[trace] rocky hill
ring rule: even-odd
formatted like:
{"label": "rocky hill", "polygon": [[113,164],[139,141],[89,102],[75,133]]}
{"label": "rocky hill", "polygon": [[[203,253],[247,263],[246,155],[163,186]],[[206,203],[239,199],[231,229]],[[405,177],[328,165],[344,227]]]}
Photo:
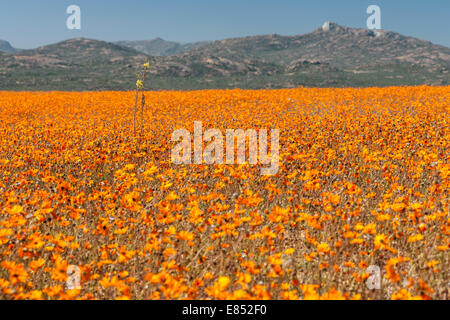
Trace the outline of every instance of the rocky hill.
{"label": "rocky hill", "polygon": [[14,53],[20,51],[20,50],[13,47],[11,45],[9,42],[4,40],[0,40],[0,52],[10,53]]}
{"label": "rocky hill", "polygon": [[159,39],[152,40],[148,43],[160,43],[157,52],[154,46],[147,47],[142,43],[112,43],[88,39],[73,39],[35,49],[0,55],[0,88],[11,90],[128,90],[134,88],[137,68],[149,57],[151,65],[151,80],[149,85],[151,89],[193,89],[216,88],[273,88],[307,86],[322,87],[413,85],[448,85],[450,81],[450,49],[430,42],[382,30],[373,31],[346,27],[331,23],[326,24],[310,33],[295,36],[267,35],[228,39],[199,44],[183,51],[175,44]]}

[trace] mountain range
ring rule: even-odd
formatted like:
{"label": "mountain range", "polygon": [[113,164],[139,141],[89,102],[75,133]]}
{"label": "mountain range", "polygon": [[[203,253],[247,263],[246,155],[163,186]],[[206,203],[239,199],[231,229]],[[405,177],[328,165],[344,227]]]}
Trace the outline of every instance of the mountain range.
{"label": "mountain range", "polygon": [[0,40],[0,52],[10,53],[14,53],[20,51],[20,49],[17,49],[11,46],[11,44],[9,42],[4,40]]}
{"label": "mountain range", "polygon": [[150,56],[169,56],[178,54],[182,54],[193,49],[208,43],[208,41],[197,42],[189,43],[182,44],[177,42],[169,41],[160,38],[156,38],[151,40],[133,41],[121,41],[115,42],[116,44],[132,48],[138,51],[146,54]]}
{"label": "mountain range", "polygon": [[402,85],[448,85],[450,81],[450,48],[385,30],[372,30],[352,28],[328,22],[310,33],[293,36],[285,36],[274,34],[184,44],[158,39],[139,41],[121,41],[113,43],[89,39],[72,39],[30,50],[16,50],[6,42],[0,42],[0,90],[129,90],[134,88],[138,68],[148,58],[151,63],[149,89],[177,89],[183,90],[217,88],[274,88],[308,86],[317,87],[356,87]]}

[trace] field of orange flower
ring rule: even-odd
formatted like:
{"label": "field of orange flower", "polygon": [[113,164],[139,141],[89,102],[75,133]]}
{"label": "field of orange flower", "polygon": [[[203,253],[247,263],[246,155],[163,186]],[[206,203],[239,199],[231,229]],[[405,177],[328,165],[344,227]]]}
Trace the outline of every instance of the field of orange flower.
{"label": "field of orange flower", "polygon": [[[0,93],[0,299],[449,299],[449,259],[450,87],[395,87],[361,89],[294,89],[246,91],[242,90],[177,92],[146,92],[145,133],[133,135],[134,92],[89,92],[79,93],[45,92]],[[277,175],[261,177],[258,165],[176,165],[170,160],[171,134],[177,127],[192,130],[194,121],[202,121],[205,128],[278,128],[280,132],[280,166]],[[380,267],[381,283],[379,289],[367,286],[370,266]],[[79,286],[70,286],[75,270],[80,276]]]}

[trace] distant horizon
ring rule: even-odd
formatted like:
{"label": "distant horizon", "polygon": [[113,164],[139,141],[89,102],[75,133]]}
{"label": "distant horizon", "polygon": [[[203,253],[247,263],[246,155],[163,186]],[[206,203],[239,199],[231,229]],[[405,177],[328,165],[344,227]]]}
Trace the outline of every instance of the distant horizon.
{"label": "distant horizon", "polygon": [[[23,50],[31,50],[46,46],[63,42],[71,40],[80,39],[108,42],[109,43],[113,43],[125,41],[129,42],[140,41],[150,41],[159,39],[165,41],[178,43],[182,45],[191,43],[202,42],[209,42],[218,41],[236,38],[240,38],[256,36],[273,35],[285,36],[286,37],[293,36],[297,36],[310,33],[320,28],[323,23],[321,25],[307,32],[289,35],[285,34],[272,33],[260,34],[238,36],[227,38],[204,40],[200,40],[188,42],[181,42],[176,40],[168,39],[157,36],[153,38],[147,39],[123,39],[110,41],[102,39],[83,36],[64,39],[58,41],[45,44],[41,45],[37,47],[27,48],[20,48],[16,47],[7,39],[0,39],[9,42],[14,49]],[[420,38],[413,36],[406,35],[392,30],[381,29],[381,30],[395,33],[400,34],[404,36],[415,38],[425,41],[429,41],[434,45],[438,45],[450,48],[450,46],[435,43],[427,39]],[[364,29],[366,28],[354,27],[350,26],[341,24],[334,21],[323,21],[326,22],[334,23],[342,27],[347,27],[353,29]]]}
{"label": "distant horizon", "polygon": [[[396,1],[378,0],[369,1],[355,0],[336,1],[324,0],[319,3],[309,0],[280,0],[276,1],[262,0],[235,0],[223,1],[194,0],[188,3],[181,0],[154,1],[150,0],[98,0],[94,1],[82,0],[43,0],[39,1],[17,0],[10,2],[3,0],[0,4],[0,39],[8,41],[13,47],[20,49],[31,49],[73,38],[83,38],[96,39],[109,42],[150,40],[158,37],[168,41],[187,43],[260,35],[275,34],[290,36],[308,33],[318,28],[326,21],[332,21],[338,24],[354,28],[366,28],[366,21],[369,15],[365,12],[369,5],[378,5],[381,9],[381,28],[407,36],[429,41],[435,44],[450,47],[450,39],[447,35],[450,25],[448,14],[450,10],[450,0],[432,0],[425,3],[419,0],[400,0]],[[70,5],[78,5],[81,9],[81,30],[67,30],[66,21],[69,16],[66,11]]]}

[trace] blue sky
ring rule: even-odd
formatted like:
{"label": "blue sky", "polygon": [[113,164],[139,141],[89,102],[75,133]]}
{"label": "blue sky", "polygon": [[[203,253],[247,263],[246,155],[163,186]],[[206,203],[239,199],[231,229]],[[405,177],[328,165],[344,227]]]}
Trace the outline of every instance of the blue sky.
{"label": "blue sky", "polygon": [[[156,37],[182,42],[213,40],[259,34],[271,34],[292,35],[306,33],[316,29],[328,20],[352,27],[366,27],[367,14],[366,10],[369,5],[375,4],[381,7],[382,28],[423,39],[450,47],[450,0],[378,0],[374,1],[354,0],[224,0],[122,0],[0,0],[0,39],[9,40],[13,46],[20,48],[32,48],[72,38],[83,37],[109,41],[151,39]],[[66,25],[66,8],[73,3],[81,7],[82,30],[67,30]]]}

